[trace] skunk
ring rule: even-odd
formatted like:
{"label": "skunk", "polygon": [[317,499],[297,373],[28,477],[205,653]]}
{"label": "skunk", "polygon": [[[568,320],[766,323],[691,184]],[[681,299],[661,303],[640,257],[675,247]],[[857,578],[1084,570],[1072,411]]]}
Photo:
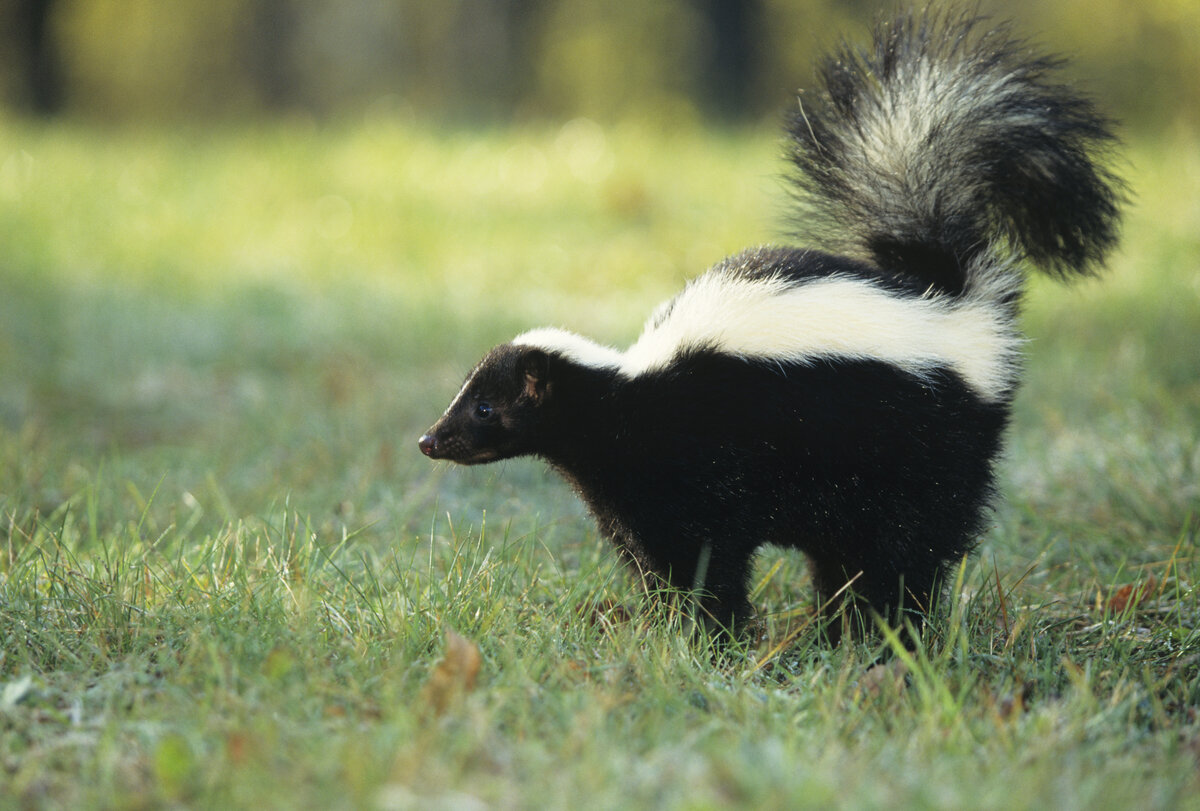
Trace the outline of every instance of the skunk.
{"label": "skunk", "polygon": [[[653,314],[637,341],[623,352],[553,327],[529,331],[487,353],[418,447],[426,456],[470,465],[533,454],[560,471],[584,500],[604,533],[649,581],[697,591],[706,623],[735,634],[751,616],[747,582],[755,549],[767,543],[798,549],[808,556],[819,603],[832,618],[845,606],[893,623],[909,616],[917,630],[949,568],[972,549],[994,496],[994,469],[1018,379],[1022,339],[1015,323],[1026,264],[1062,278],[1092,274],[1116,241],[1124,186],[1102,161],[1115,143],[1110,125],[1089,100],[1053,78],[1060,61],[1033,53],[1006,28],[960,12],[907,12],[878,26],[867,50],[844,44],[819,64],[820,94],[805,97],[786,125],[799,205],[797,228],[810,247],[759,247],[728,258],[698,277]],[[842,629],[832,621],[826,630],[835,641]]]}

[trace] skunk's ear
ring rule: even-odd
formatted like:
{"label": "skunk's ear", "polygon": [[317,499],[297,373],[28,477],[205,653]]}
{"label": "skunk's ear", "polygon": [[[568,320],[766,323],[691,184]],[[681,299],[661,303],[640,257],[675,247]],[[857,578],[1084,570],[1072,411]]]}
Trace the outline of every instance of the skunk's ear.
{"label": "skunk's ear", "polygon": [[523,385],[525,394],[536,402],[542,401],[548,392],[550,384],[549,373],[550,360],[547,353],[537,348],[528,348],[523,351],[518,367],[523,377]]}

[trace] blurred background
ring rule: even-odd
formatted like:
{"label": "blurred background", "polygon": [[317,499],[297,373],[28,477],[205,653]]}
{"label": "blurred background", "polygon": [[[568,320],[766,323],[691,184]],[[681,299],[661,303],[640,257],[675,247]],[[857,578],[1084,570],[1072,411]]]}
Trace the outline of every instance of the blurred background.
{"label": "blurred background", "polygon": [[[1068,287],[1037,281],[1022,311],[1029,355],[1000,478],[1006,497],[963,579],[979,620],[952,632],[906,693],[945,752],[916,738],[903,757],[875,757],[872,728],[904,728],[847,668],[803,650],[782,669],[769,653],[741,693],[723,676],[674,667],[675,643],[626,660],[625,638],[645,647],[644,623],[607,620],[638,600],[571,489],[536,459],[465,468],[430,463],[415,445],[487,348],[535,326],[560,325],[614,346],[629,346],[652,308],[716,261],[748,246],[785,239],[793,213],[778,127],[818,52],[864,29],[901,0],[0,0],[0,796],[0,808],[280,805],[293,784],[307,807],[553,803],[667,764],[668,782],[632,781],[650,804],[701,772],[697,802],[777,802],[783,790],[838,796],[847,776],[876,769],[864,798],[945,796],[946,774],[983,774],[981,797],[999,796],[1015,751],[1029,782],[1013,801],[1033,808],[1036,795],[1094,798],[1125,775],[1181,774],[1177,782],[1129,782],[1099,807],[1187,795],[1188,752],[1199,753],[1195,707],[1200,452],[1200,0],[973,0],[1046,48],[1072,57],[1069,76],[1123,123],[1115,167],[1131,188],[1122,242],[1102,279]],[[488,668],[460,712],[435,718],[414,699],[447,627],[480,641]],[[756,601],[775,630],[810,611],[803,561],[774,551],[760,560]],[[761,707],[791,729],[812,716],[817,738],[743,737]],[[807,666],[838,675],[827,710],[803,674]],[[787,766],[816,750],[834,789]],[[1102,596],[1134,580],[1127,610]],[[761,751],[764,768],[733,775]]]}
{"label": "blurred background", "polygon": [[[240,119],[264,114],[343,118],[381,109],[468,123],[586,116],[602,122],[630,116],[739,121],[775,116],[798,87],[808,85],[811,55],[838,32],[851,31],[892,5],[874,0],[644,0],[632,4],[573,0],[0,0],[0,98],[7,106],[45,116],[69,115],[111,121]],[[1140,129],[1196,124],[1200,113],[1200,4],[1192,0],[1017,0],[985,4],[1075,59],[1074,70],[1116,115]]]}
{"label": "blurred background", "polygon": [[[545,504],[545,516],[575,515],[566,537],[587,535],[574,501],[538,464],[461,472],[429,464],[414,446],[484,349],[534,325],[563,325],[607,343],[627,346],[654,305],[723,256],[786,237],[790,213],[778,124],[799,88],[811,86],[810,61],[844,34],[858,40],[892,0],[171,0],[0,0],[0,517],[29,524],[87,501],[94,525],[123,527],[131,514],[205,531],[272,512],[282,499],[318,526],[370,526],[380,544],[425,534],[432,515],[477,516],[480,505],[545,531],[527,505]],[[1024,313],[1032,347],[1027,398],[1017,403],[1015,492],[1048,493],[1035,511],[1111,522],[1113,491],[1169,497],[1174,528],[1196,509],[1200,310],[1200,3],[1195,0],[983,0],[981,5],[1051,51],[1072,55],[1069,75],[1123,123],[1118,167],[1133,191],[1123,241],[1102,284],[1036,290]],[[1052,492],[1051,481],[1089,483],[1074,497]],[[1130,461],[1109,458],[1127,445]]]}

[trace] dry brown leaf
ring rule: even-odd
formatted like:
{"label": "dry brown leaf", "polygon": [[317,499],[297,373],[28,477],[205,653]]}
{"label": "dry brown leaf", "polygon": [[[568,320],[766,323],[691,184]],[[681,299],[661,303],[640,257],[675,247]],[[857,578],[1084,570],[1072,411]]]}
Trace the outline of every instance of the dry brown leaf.
{"label": "dry brown leaf", "polygon": [[226,737],[226,751],[228,759],[233,765],[240,765],[244,763],[253,747],[251,739],[247,733],[240,731],[232,731]]}
{"label": "dry brown leaf", "polygon": [[432,711],[435,716],[442,715],[465,694],[474,689],[482,661],[478,647],[471,641],[451,629],[445,629],[446,649],[443,657],[434,668],[422,689],[420,697],[421,703]]}
{"label": "dry brown leaf", "polygon": [[1006,721],[1019,717],[1024,714],[1027,708],[1027,703],[1031,690],[1031,683],[1026,683],[1020,691],[1013,692],[1004,694],[994,705],[995,712],[999,720]]}
{"label": "dry brown leaf", "polygon": [[908,668],[898,657],[885,663],[875,664],[868,669],[859,680],[859,686],[865,696],[878,697],[882,695],[898,695],[906,691]]}
{"label": "dry brown leaf", "polygon": [[1117,590],[1107,602],[1107,608],[1110,614],[1119,614],[1130,608],[1135,608],[1148,598],[1157,586],[1155,577],[1149,577],[1146,581],[1136,587],[1132,584],[1128,584]]}

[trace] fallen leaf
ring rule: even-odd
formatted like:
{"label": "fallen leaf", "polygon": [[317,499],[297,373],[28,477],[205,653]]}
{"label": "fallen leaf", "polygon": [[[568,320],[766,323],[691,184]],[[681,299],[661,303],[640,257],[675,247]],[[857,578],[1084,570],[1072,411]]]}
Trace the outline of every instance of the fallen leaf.
{"label": "fallen leaf", "polygon": [[859,686],[865,696],[878,697],[882,695],[900,695],[906,690],[907,682],[908,668],[898,657],[885,663],[875,664],[868,669],[859,680]]}
{"label": "fallen leaf", "polygon": [[229,733],[226,737],[226,753],[230,762],[236,765],[240,765],[245,762],[252,747],[250,738],[247,733],[240,731],[235,731]]}
{"label": "fallen leaf", "polygon": [[1026,712],[1036,683],[1027,680],[1018,690],[1004,695],[996,702],[994,706],[997,717],[1003,721],[1018,717]]}
{"label": "fallen leaf", "polygon": [[472,641],[448,628],[445,633],[446,647],[443,657],[434,668],[421,691],[420,699],[423,705],[431,709],[435,716],[440,716],[465,694],[474,689],[483,659],[478,648]]}
{"label": "fallen leaf", "polygon": [[1135,587],[1132,583],[1119,588],[1109,599],[1106,604],[1108,612],[1112,614],[1120,614],[1129,609],[1137,607],[1148,598],[1157,585],[1155,577],[1149,577],[1145,582]]}

